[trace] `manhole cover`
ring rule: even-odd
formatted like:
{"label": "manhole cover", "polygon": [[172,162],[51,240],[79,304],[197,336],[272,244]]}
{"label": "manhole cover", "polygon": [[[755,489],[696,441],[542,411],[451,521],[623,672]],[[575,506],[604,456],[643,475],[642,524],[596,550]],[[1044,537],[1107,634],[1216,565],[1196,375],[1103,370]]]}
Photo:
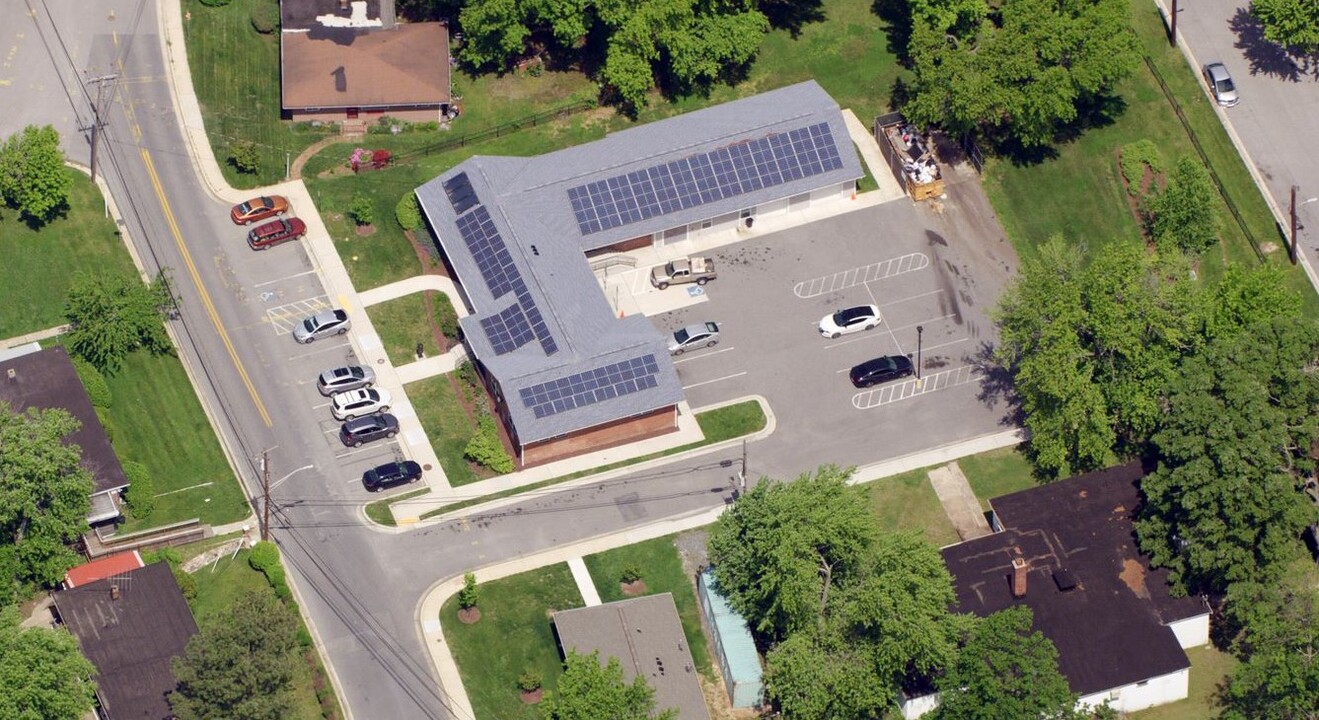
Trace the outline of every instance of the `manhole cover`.
{"label": "manhole cover", "polygon": [[432,469],[432,465],[430,464],[425,464],[421,466],[424,471],[431,471]]}

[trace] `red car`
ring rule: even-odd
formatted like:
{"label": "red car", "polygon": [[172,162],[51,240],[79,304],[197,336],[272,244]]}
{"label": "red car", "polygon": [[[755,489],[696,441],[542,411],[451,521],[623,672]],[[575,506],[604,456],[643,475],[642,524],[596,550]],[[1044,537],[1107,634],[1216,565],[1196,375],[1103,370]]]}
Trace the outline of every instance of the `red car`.
{"label": "red car", "polygon": [[302,237],[306,231],[305,223],[296,217],[284,218],[258,226],[249,232],[247,240],[250,247],[255,250],[262,250],[284,242]]}
{"label": "red car", "polygon": [[289,204],[287,198],[280,196],[264,196],[251,199],[235,206],[231,211],[231,219],[235,224],[246,225],[278,215],[282,215],[289,210]]}

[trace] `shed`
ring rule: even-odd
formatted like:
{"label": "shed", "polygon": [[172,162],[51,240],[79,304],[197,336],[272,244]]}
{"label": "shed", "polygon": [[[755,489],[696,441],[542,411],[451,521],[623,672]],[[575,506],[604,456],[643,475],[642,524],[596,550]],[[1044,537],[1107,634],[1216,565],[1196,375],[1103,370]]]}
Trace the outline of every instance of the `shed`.
{"label": "shed", "polygon": [[736,708],[752,708],[761,706],[764,696],[763,674],[755,644],[745,619],[728,605],[726,598],[718,592],[712,569],[706,568],[698,577],[698,595],[701,609],[707,625],[711,629],[716,652],[731,704]]}

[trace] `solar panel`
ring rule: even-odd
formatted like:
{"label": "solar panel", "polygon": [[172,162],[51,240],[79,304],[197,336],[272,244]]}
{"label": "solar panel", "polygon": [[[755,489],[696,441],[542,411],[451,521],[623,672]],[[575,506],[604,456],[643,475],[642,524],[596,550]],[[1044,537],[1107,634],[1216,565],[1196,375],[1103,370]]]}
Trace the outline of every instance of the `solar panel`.
{"label": "solar panel", "polygon": [[570,188],[568,197],[581,233],[587,235],[662,215],[692,208],[832,171],[842,167],[841,157],[827,123],[813,125],[746,141],[639,170]]}
{"label": "solar panel", "polygon": [[652,388],[658,387],[659,364],[653,354],[646,354],[555,380],[520,389],[519,395],[525,407],[531,409],[536,418],[541,418]]}
{"label": "solar panel", "polygon": [[456,214],[460,215],[480,202],[466,173],[462,172],[441,183],[443,188]]}
{"label": "solar panel", "polygon": [[[497,316],[484,318],[481,323],[497,354],[508,352],[528,342],[529,338],[509,345],[506,341],[498,345],[496,339],[503,340],[505,334],[512,338],[521,338],[523,325],[539,342],[547,356],[557,352],[557,345],[509,250],[485,206],[478,206],[470,212],[458,217],[457,224],[459,231],[491,294],[496,300],[513,291],[517,300],[518,315],[503,316],[511,311],[507,308]],[[499,322],[506,328],[514,327],[516,331],[502,332],[499,328]],[[505,317],[497,321],[494,317]]]}
{"label": "solar panel", "polygon": [[534,334],[521,305],[514,303],[496,315],[481,319],[480,323],[497,356],[514,350],[531,341]]}

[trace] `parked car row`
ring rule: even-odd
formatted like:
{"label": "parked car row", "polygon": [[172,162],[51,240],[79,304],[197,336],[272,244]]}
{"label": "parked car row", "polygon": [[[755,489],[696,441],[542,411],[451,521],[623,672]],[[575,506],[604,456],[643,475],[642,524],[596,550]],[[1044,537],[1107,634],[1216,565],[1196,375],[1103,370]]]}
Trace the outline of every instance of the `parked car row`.
{"label": "parked car row", "polygon": [[253,250],[262,250],[292,240],[300,238],[306,233],[306,224],[297,217],[282,217],[289,209],[288,199],[282,196],[263,196],[248,200],[233,207],[231,211],[231,219],[235,224],[247,225],[271,218],[278,218],[254,228],[247,233],[247,242]]}
{"label": "parked car row", "polygon": [[[861,305],[841,309],[822,318],[818,324],[818,330],[821,336],[831,339],[854,333],[873,329],[881,324],[882,316],[878,307],[874,305]],[[909,356],[890,355],[876,358],[852,367],[848,377],[856,388],[865,388],[914,375],[914,366]],[[709,321],[685,326],[674,332],[669,348],[671,355],[678,356],[691,349],[714,347],[719,342],[720,326],[716,322]]]}

